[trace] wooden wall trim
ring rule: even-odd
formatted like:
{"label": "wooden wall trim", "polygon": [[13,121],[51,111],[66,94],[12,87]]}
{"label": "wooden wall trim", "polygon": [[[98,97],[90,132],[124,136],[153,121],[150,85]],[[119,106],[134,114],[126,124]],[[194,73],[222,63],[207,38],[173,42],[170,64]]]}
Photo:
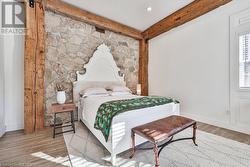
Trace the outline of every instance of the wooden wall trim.
{"label": "wooden wall trim", "polygon": [[44,128],[44,122],[45,102],[45,85],[44,87],[45,79],[45,18],[44,20],[45,11],[44,6],[40,3],[36,3],[36,11],[37,31],[37,39],[36,58],[36,81],[35,86],[36,94],[35,92],[36,98],[36,111],[35,130],[39,130]]}
{"label": "wooden wall trim", "polygon": [[37,41],[37,37],[35,32],[36,28],[35,21],[35,12],[34,8],[33,11],[26,2],[25,4],[26,10],[26,26],[25,43],[24,60],[25,58],[24,67],[24,88],[25,86],[24,95],[25,93],[24,102],[24,129],[25,133],[30,133],[34,132],[35,117],[34,106],[34,102],[35,96],[34,98],[35,92],[35,86],[34,88],[35,82],[35,71],[34,73],[35,65],[35,56],[36,52],[33,45]]}
{"label": "wooden wall trim", "polygon": [[142,39],[141,41],[140,39],[139,46],[139,83],[141,84],[142,94],[143,96],[147,96],[148,94],[148,41],[144,39]]}
{"label": "wooden wall trim", "polygon": [[122,24],[109,19],[92,13],[81,9],[66,3],[60,0],[46,0],[45,3],[46,9],[49,10],[65,15],[74,19],[82,21],[101,28],[105,29],[131,37],[137,39],[142,39],[142,35],[140,31],[136,29]]}
{"label": "wooden wall trim", "polygon": [[232,1],[233,0],[196,0],[179,10],[168,16],[162,20],[155,24],[150,27],[142,33],[144,38],[148,40],[153,38],[172,29],[192,20],[213,10]]}
{"label": "wooden wall trim", "polygon": [[44,71],[45,67],[44,66],[45,56],[44,52],[45,48],[45,40],[44,36],[45,32],[44,27],[44,9],[41,3],[36,2],[34,8],[30,8],[28,3],[25,3],[26,13],[26,31],[25,38],[24,61],[25,59],[24,66],[24,88],[25,86],[24,95],[25,93],[24,102],[24,127],[25,133],[31,133],[39,129],[43,129],[44,125]]}

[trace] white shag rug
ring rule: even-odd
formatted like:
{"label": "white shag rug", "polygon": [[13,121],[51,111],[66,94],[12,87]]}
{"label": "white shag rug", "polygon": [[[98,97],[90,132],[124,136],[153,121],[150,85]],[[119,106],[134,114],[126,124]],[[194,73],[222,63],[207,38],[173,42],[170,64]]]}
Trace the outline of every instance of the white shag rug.
{"label": "white shag rug", "polygon": [[[192,140],[179,141],[171,144],[164,148],[160,155],[160,166],[163,167],[250,167],[250,145],[245,144],[208,133],[197,130],[197,141],[198,147],[194,146]],[[110,155],[108,152],[82,123],[76,123],[76,133],[65,133],[64,138],[73,167],[95,167],[112,166],[104,159]],[[121,153],[117,158],[117,162],[116,166],[121,167],[154,167],[154,156],[152,150],[145,151],[141,150],[138,150],[133,159],[129,159],[130,152]],[[190,128],[180,133],[173,138],[175,139],[185,137],[192,137],[192,129]],[[143,146],[147,147],[148,143]]]}

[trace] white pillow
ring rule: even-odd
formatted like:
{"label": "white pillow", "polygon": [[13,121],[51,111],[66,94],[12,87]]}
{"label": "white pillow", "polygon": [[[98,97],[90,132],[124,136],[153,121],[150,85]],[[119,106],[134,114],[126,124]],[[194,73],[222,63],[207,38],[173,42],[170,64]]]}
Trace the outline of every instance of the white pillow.
{"label": "white pillow", "polygon": [[93,95],[88,95],[82,96],[83,98],[92,97],[103,97],[112,96],[109,94],[91,94]]}
{"label": "white pillow", "polygon": [[108,89],[112,91],[113,92],[131,92],[131,91],[128,87],[124,86],[111,86],[106,89]]}
{"label": "white pillow", "polygon": [[110,95],[113,96],[126,95],[133,95],[129,92],[111,92]]}
{"label": "white pillow", "polygon": [[103,96],[108,95],[109,95],[109,94],[105,88],[98,87],[94,87],[92,88],[88,88],[80,92],[80,95],[83,97],[85,97],[93,95],[101,95],[99,96],[105,95]]}

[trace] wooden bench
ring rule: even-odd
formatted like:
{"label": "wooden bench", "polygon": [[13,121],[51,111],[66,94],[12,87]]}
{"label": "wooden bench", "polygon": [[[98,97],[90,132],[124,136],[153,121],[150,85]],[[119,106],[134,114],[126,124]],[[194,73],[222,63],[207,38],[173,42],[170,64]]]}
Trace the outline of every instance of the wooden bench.
{"label": "wooden bench", "polygon": [[[164,147],[173,142],[184,140],[192,139],[194,144],[197,146],[196,141],[196,130],[197,126],[195,121],[191,119],[180,116],[171,116],[155,121],[133,128],[131,132],[132,142],[132,146],[133,152],[131,156],[130,157],[131,159],[134,155],[136,150],[135,145],[135,134],[136,134],[144,138],[145,138],[152,143],[153,143],[154,147],[153,147],[156,164],[155,165],[156,167],[160,166],[159,163],[159,157],[160,153]],[[173,136],[191,126],[193,126],[193,137],[191,138],[184,138],[173,140]],[[167,142],[161,145],[158,145],[158,143],[163,141],[169,139]],[[149,149],[153,149],[151,148],[146,148]],[[158,148],[160,148],[159,150],[158,152]]]}

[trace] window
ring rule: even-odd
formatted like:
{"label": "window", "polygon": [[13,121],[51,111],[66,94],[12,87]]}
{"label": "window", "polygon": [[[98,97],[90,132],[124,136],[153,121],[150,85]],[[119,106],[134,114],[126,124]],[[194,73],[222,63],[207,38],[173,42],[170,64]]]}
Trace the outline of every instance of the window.
{"label": "window", "polygon": [[250,35],[249,33],[247,34],[241,35],[239,38],[239,84],[240,88],[250,88]]}

